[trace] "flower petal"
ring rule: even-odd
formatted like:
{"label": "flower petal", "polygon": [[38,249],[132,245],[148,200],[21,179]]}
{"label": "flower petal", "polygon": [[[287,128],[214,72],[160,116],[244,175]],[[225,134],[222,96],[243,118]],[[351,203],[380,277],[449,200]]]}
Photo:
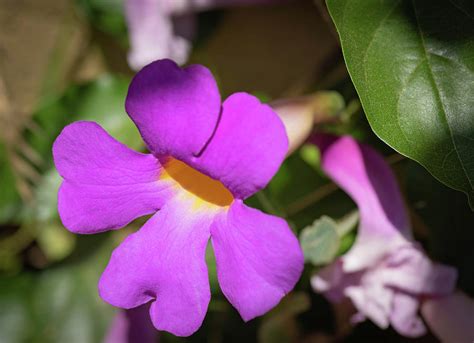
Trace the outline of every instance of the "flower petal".
{"label": "flower petal", "polygon": [[174,60],[179,64],[185,63],[188,57],[191,47],[191,43],[183,37],[176,35],[174,28],[172,17],[170,11],[174,9],[166,7],[173,2],[163,2],[159,0],[127,0],[125,3],[125,11],[130,39],[131,49],[128,55],[128,60],[130,65],[134,70],[138,70],[157,59],[170,58]]}
{"label": "flower petal", "polygon": [[421,312],[427,324],[436,336],[443,342],[474,342],[474,327],[473,323],[474,313],[474,299],[459,291],[445,297],[434,299],[427,299],[422,305]]}
{"label": "flower petal", "polygon": [[381,278],[386,285],[408,292],[412,294],[434,296],[445,295],[454,291],[457,279],[457,272],[455,268],[432,262],[424,253],[420,248],[415,245],[411,244],[394,251],[387,262],[387,266],[380,273]]}
{"label": "flower petal", "polygon": [[320,147],[323,170],[346,192],[351,196],[358,206],[360,213],[360,224],[356,242],[344,259],[345,263],[344,268],[348,271],[353,271],[361,269],[369,265],[387,251],[387,240],[392,246],[411,237],[410,225],[396,181],[395,177],[383,157],[370,147],[359,143],[349,136],[339,138],[326,135],[317,135],[314,142]]}
{"label": "flower petal", "polygon": [[355,323],[358,316],[360,319],[365,317],[369,319],[382,329],[388,328],[389,324],[389,319],[390,307],[393,297],[393,291],[387,289],[379,288],[378,293],[379,299],[374,297],[362,286],[348,286],[344,291],[347,297],[350,298],[355,307],[362,315],[358,315],[354,320]]}
{"label": "flower petal", "polygon": [[218,278],[221,288],[226,297],[239,312],[246,321],[263,314],[278,304],[282,297],[292,289],[300,277],[303,267],[303,256],[297,240],[284,220],[277,217],[264,214],[257,210],[247,207],[240,201],[235,201],[226,214],[219,215],[211,227],[211,239],[216,258]]}
{"label": "flower petal", "polygon": [[267,105],[262,104],[257,98],[245,93],[236,93],[227,98],[223,104],[222,114],[215,133],[208,145],[194,164],[196,168],[216,179],[220,180],[233,194],[238,199],[243,199],[253,194],[264,187],[278,170],[288,149],[288,140],[284,126],[277,114]]}
{"label": "flower petal", "polygon": [[348,287],[358,284],[362,276],[360,272],[352,273],[345,273],[343,269],[343,264],[341,259],[337,259],[337,260],[321,269],[320,271],[311,278],[311,284],[314,290],[324,294],[331,302],[340,302],[345,298],[344,290]]}
{"label": "flower petal", "polygon": [[426,328],[422,320],[418,315],[419,303],[419,299],[412,295],[399,292],[396,292],[393,297],[392,310],[390,314],[390,322],[393,328],[402,335],[409,337],[419,337],[426,334]]}
{"label": "flower petal", "polygon": [[195,332],[200,326],[205,316],[210,298],[209,282],[205,260],[205,251],[209,236],[209,226],[216,214],[201,210],[194,210],[192,201],[182,195],[169,202],[137,232],[131,235],[114,251],[107,267],[101,277],[99,284],[99,294],[107,302],[117,307],[132,308],[152,300],[150,312],[154,326],[159,330],[168,331],[178,336],[188,336]]}
{"label": "flower petal", "polygon": [[186,162],[201,152],[213,133],[219,118],[220,106],[220,96],[215,80],[208,69],[199,65],[194,65],[181,69],[172,60],[161,60],[152,63],[145,67],[135,76],[130,85],[125,105],[128,113],[137,126],[144,140],[152,152],[157,156],[165,156],[169,155]]}
{"label": "flower petal", "polygon": [[123,227],[135,218],[155,212],[171,195],[172,189],[168,182],[158,181],[162,167],[154,156],[137,153],[114,139],[103,129],[98,124],[91,122],[76,122],[64,128],[53,145],[53,154],[56,167],[64,181],[60,188],[58,196],[58,207],[60,216],[63,223],[70,231],[78,233],[94,233]]}

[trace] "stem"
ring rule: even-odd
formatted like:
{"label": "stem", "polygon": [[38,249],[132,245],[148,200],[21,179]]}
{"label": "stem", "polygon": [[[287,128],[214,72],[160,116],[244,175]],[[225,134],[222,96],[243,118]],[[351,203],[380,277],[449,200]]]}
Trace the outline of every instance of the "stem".
{"label": "stem", "polygon": [[338,186],[331,182],[320,187],[314,191],[311,192],[291,204],[287,208],[287,212],[288,216],[294,215],[300,212],[308,207],[338,190]]}

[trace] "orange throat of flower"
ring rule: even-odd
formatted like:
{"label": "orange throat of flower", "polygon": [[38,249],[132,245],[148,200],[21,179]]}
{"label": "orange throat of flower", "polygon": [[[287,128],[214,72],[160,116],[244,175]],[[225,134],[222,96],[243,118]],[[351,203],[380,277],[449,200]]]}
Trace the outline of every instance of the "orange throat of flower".
{"label": "orange throat of flower", "polygon": [[233,202],[234,198],[230,191],[219,181],[212,178],[200,172],[181,161],[171,157],[166,160],[163,166],[164,170],[160,177],[161,180],[167,180],[174,181],[175,185],[174,186],[179,188],[180,191],[185,191],[186,195],[194,197],[195,202],[194,203],[195,207],[207,206],[228,207]]}

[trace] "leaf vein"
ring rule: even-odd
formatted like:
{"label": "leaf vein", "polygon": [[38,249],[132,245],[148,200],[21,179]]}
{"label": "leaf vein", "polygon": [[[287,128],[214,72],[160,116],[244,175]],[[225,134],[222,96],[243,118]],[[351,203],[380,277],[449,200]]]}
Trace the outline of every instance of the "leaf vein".
{"label": "leaf vein", "polygon": [[412,0],[412,4],[415,16],[418,31],[420,36],[420,40],[423,53],[427,62],[428,70],[433,87],[439,104],[442,111],[444,120],[449,131],[449,135],[458,160],[468,182],[471,188],[471,190],[474,189],[474,186],[464,166],[463,162],[459,153],[458,148],[454,139],[453,133],[448,120],[447,112],[444,106],[439,88],[435,78],[429,58],[429,53],[427,49],[425,40],[424,36],[419,20],[417,9],[414,0]]}
{"label": "leaf vein", "polygon": [[469,19],[474,20],[474,17],[468,12],[463,8],[451,0],[448,0],[453,6],[461,12],[465,14]]}

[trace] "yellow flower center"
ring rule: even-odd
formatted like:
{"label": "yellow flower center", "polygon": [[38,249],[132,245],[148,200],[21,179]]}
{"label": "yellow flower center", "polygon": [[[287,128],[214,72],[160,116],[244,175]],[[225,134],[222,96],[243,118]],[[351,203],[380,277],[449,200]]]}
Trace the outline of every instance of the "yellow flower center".
{"label": "yellow flower center", "polygon": [[170,157],[164,164],[164,172],[161,176],[160,179],[172,179],[183,189],[195,196],[199,202],[203,202],[213,204],[222,207],[229,206],[234,200],[233,196],[229,190],[220,182],[198,171],[181,161]]}

